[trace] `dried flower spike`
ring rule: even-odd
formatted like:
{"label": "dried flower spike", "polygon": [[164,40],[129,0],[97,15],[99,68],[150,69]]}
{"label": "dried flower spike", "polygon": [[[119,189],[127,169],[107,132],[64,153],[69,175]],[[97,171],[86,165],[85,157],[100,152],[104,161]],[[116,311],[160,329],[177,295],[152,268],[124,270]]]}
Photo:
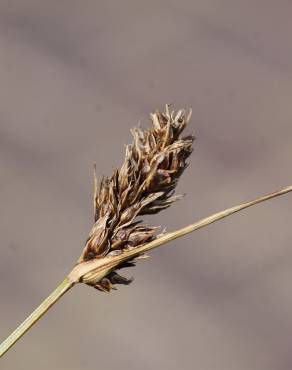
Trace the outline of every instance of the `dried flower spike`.
{"label": "dried flower spike", "polygon": [[77,283],[84,283],[103,291],[109,292],[117,284],[129,284],[131,280],[122,277],[117,272],[120,268],[133,266],[137,259],[146,258],[145,252],[151,250],[249,207],[292,191],[292,185],[287,187],[211,215],[181,229],[168,233],[156,235],[156,227],[148,227],[136,218],[143,215],[156,213],[170,206],[173,202],[181,197],[173,195],[177,182],[187,165],[186,161],[192,150],[194,136],[181,136],[191,117],[191,111],[187,112],[181,110],[175,113],[170,111],[167,105],[164,113],[157,112],[151,115],[152,126],[149,130],[143,131],[138,128],[133,129],[134,142],[127,147],[125,161],[121,169],[115,171],[111,178],[106,178],[102,180],[98,189],[95,173],[94,180],[94,223],[84,249],[77,263],[72,270],[57,287],[8,338],[0,344],[0,358],[46,313],[46,311],[53,305],[69,290]]}
{"label": "dried flower spike", "polygon": [[[180,177],[187,166],[186,161],[192,151],[194,136],[181,136],[191,117],[191,110],[187,112],[183,110],[170,112],[168,104],[164,113],[157,112],[151,115],[152,127],[144,131],[139,128],[132,129],[133,143],[127,146],[125,160],[120,170],[115,170],[111,178],[103,178],[98,190],[96,176],[94,180],[94,224],[79,262],[82,262],[111,255],[117,255],[125,250],[142,245],[156,238],[156,227],[149,227],[136,220],[138,216],[156,213],[167,208],[182,196],[174,196],[174,190]],[[130,281],[114,272],[112,272],[96,283],[93,282],[95,288],[104,291],[109,291],[117,284],[128,284]]]}

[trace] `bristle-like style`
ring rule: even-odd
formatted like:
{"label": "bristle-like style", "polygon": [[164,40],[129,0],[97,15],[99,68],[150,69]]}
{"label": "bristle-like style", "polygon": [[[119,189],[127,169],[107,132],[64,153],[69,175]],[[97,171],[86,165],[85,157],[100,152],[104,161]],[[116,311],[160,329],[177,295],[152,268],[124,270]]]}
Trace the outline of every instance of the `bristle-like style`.
{"label": "bristle-like style", "polygon": [[[133,138],[133,143],[126,147],[125,160],[120,170],[115,170],[111,178],[103,178],[98,189],[95,175],[94,186],[94,224],[82,254],[80,262],[121,253],[127,249],[137,247],[154,239],[157,228],[143,225],[136,218],[142,215],[157,213],[167,208],[182,196],[173,196],[178,180],[187,166],[187,159],[191,153],[194,136],[190,135],[185,137],[181,135],[191,118],[191,111],[178,110],[178,112],[170,111],[167,105],[165,112],[157,112],[150,115],[153,127],[144,131],[137,127],[132,130]],[[93,286],[98,289],[104,291],[109,291],[114,288],[115,284],[129,284],[131,280],[122,277],[114,271]]]}

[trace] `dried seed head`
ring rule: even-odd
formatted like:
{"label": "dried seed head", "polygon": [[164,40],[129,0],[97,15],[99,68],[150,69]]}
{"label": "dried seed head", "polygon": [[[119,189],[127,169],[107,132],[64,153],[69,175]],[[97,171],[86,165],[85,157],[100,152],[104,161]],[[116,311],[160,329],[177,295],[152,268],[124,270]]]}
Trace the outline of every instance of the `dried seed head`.
{"label": "dried seed head", "polygon": [[[169,112],[169,105],[164,112],[157,112],[150,115],[153,127],[144,131],[137,127],[132,130],[133,138],[133,143],[127,146],[125,160],[120,170],[115,170],[111,178],[103,178],[98,189],[95,175],[94,188],[94,224],[80,259],[80,262],[102,257],[114,253],[122,253],[124,249],[134,248],[153,240],[155,236],[156,228],[143,225],[135,220],[137,216],[148,214],[154,214],[169,207],[173,202],[181,198],[181,196],[173,196],[174,190],[180,177],[187,165],[186,161],[192,151],[194,136],[180,136],[191,118],[191,111],[187,112],[183,110]],[[94,286],[103,291],[110,291],[117,284],[127,284],[131,281],[121,277],[113,271]]]}

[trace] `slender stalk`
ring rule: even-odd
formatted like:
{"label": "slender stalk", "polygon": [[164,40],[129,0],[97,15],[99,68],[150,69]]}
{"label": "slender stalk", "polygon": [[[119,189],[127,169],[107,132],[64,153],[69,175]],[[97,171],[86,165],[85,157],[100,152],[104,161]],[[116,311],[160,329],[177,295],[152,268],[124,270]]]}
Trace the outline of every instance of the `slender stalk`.
{"label": "slender stalk", "polygon": [[125,250],[121,255],[115,256],[109,256],[77,264],[66,278],[17,329],[0,345],[0,357],[2,357],[16,342],[19,339],[45,314],[50,307],[57,301],[76,283],[81,282],[89,284],[93,281],[97,281],[101,279],[118,266],[124,261],[132,259],[147,251],[151,250],[194,231],[224,218],[249,207],[292,191],[292,185],[269,194],[259,197],[255,199],[224,210],[202,219],[190,225],[175,231],[166,234],[156,239],[151,242],[131,250]]}
{"label": "slender stalk", "polygon": [[38,306],[26,320],[22,322],[12,334],[5,340],[1,343],[0,348],[0,357],[2,357],[21,337],[41,318],[49,309],[52,306],[75,284],[66,277],[50,295]]}

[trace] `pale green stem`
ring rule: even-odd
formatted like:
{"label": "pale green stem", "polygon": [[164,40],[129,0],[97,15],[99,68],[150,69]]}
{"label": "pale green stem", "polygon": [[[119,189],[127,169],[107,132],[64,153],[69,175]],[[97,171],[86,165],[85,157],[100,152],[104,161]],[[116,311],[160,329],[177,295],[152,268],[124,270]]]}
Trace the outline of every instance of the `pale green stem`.
{"label": "pale green stem", "polygon": [[60,284],[31,314],[26,320],[22,322],[12,334],[5,340],[1,343],[0,348],[0,357],[2,357],[21,337],[41,318],[57,300],[59,300],[74,284],[66,277]]}
{"label": "pale green stem", "polygon": [[102,258],[80,263],[75,266],[68,276],[14,332],[0,345],[0,357],[14,345],[16,341],[22,337],[30,328],[34,323],[38,321],[55,302],[77,282],[89,283],[96,282],[108,274],[112,270],[119,266],[124,261],[129,260],[141,255],[143,253],[153,249],[208,225],[249,207],[287,193],[292,191],[292,186],[287,187],[255,199],[227,209],[200,220],[190,225],[178,230],[166,234],[144,245],[131,250],[125,251],[120,256],[109,256]]}

